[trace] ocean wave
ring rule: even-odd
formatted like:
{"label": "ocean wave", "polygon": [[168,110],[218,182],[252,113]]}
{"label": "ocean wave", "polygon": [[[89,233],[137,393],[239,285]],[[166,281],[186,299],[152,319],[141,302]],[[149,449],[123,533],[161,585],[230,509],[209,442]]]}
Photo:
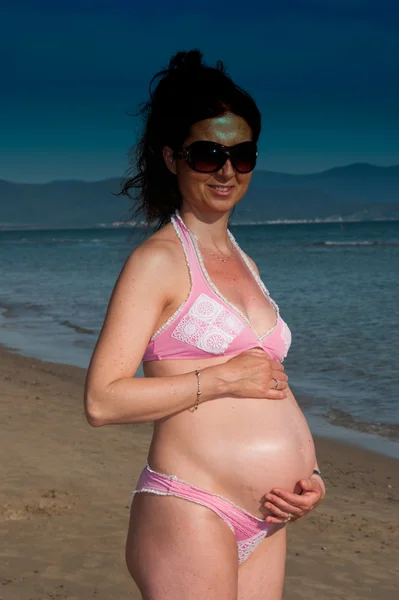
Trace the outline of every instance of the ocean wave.
{"label": "ocean wave", "polygon": [[20,238],[22,239],[6,240],[0,240],[0,245],[23,245],[28,244],[36,246],[52,244],[84,244],[88,245],[93,244],[98,244],[109,243],[109,240],[107,240],[96,238],[91,239],[77,238],[64,239],[60,238],[52,238],[48,239],[44,238],[40,239],[34,239]]}
{"label": "ocean wave", "polygon": [[67,239],[57,238],[52,238],[50,243],[69,243],[67,244],[82,243],[88,244],[95,243],[104,243],[105,240],[96,238],[91,239],[70,238],[71,239],[65,238]]}
{"label": "ocean wave", "polygon": [[44,314],[44,310],[43,306],[30,302],[16,301],[12,303],[5,301],[0,298],[0,308],[3,312],[3,316],[7,318],[15,318],[23,315],[26,313],[33,313],[37,315],[41,315]]}
{"label": "ocean wave", "polygon": [[1,239],[0,242],[1,245],[12,245],[29,244],[33,244],[37,243],[33,241],[26,238],[20,238],[22,239],[14,240]]}
{"label": "ocean wave", "polygon": [[327,412],[323,415],[330,424],[347,428],[366,433],[370,433],[391,439],[393,441],[399,441],[399,423],[368,422],[355,419],[350,413],[340,409],[330,407]]}
{"label": "ocean wave", "polygon": [[94,330],[77,325],[68,320],[64,320],[59,323],[64,326],[74,330],[77,333],[81,334],[92,335],[95,333]]}
{"label": "ocean wave", "polygon": [[334,241],[326,240],[324,241],[318,241],[310,243],[311,246],[399,246],[399,242],[391,241],[393,242],[388,242],[381,240],[371,240],[349,241]]}

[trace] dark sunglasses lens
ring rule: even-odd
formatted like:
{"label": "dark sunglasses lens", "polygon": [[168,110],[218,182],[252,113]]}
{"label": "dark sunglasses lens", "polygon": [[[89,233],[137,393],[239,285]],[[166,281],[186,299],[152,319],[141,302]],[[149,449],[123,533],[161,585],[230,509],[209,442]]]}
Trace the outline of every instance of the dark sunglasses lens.
{"label": "dark sunglasses lens", "polygon": [[201,172],[211,172],[219,170],[221,163],[224,159],[224,155],[216,146],[211,143],[200,141],[202,142],[193,143],[190,148],[190,166],[194,169]]}
{"label": "dark sunglasses lens", "polygon": [[[225,163],[228,158],[227,154],[219,145],[212,142],[204,141],[199,141],[192,144],[189,151],[189,164],[191,168],[197,171],[207,173],[218,171]],[[257,153],[256,143],[252,142],[245,142],[232,147],[230,152],[233,166],[235,170],[241,173],[247,173],[252,171],[256,167]]]}
{"label": "dark sunglasses lens", "polygon": [[236,170],[241,173],[246,173],[250,172],[254,169],[256,165],[257,155],[257,149],[255,144],[251,142],[247,142],[249,143],[238,144],[232,153],[232,159],[233,165]]}

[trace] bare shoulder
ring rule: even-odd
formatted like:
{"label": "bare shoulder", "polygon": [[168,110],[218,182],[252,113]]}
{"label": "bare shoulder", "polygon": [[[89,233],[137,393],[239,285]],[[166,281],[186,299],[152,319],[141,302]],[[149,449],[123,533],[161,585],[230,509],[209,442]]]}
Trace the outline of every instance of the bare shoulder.
{"label": "bare shoulder", "polygon": [[244,253],[246,257],[250,263],[252,267],[258,276],[259,276],[259,271],[257,266],[255,262],[248,254]]}
{"label": "bare shoulder", "polygon": [[170,278],[177,274],[177,268],[182,261],[182,256],[181,245],[170,224],[168,224],[160,230],[156,232],[138,246],[130,255],[126,261],[122,274],[125,277],[130,277],[156,280],[159,286],[164,281],[170,281]]}

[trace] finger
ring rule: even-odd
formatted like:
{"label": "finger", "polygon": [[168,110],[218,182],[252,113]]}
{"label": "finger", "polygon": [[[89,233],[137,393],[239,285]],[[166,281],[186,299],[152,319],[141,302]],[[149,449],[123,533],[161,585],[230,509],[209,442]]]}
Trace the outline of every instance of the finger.
{"label": "finger", "polygon": [[267,501],[264,505],[267,510],[272,514],[270,515],[277,517],[281,519],[286,520],[290,517],[291,514],[288,510],[287,512],[282,510],[275,505]]}
{"label": "finger", "polygon": [[280,361],[274,360],[270,360],[270,365],[272,369],[277,371],[282,372],[284,371],[284,367]]}
{"label": "finger", "polygon": [[288,396],[287,392],[284,390],[270,389],[270,388],[266,390],[265,390],[263,395],[262,397],[269,400],[279,400],[286,399]]}
{"label": "finger", "polygon": [[298,507],[307,511],[311,505],[312,506],[314,502],[314,496],[312,492],[306,492],[301,495],[289,492],[285,490],[276,489],[272,489],[271,493],[284,500],[288,503]]}
{"label": "finger", "polygon": [[286,382],[288,381],[288,377],[284,372],[276,370],[277,369],[273,370],[272,368],[271,373],[271,377],[276,378],[277,380]]}
{"label": "finger", "polygon": [[300,517],[304,515],[303,509],[292,504],[286,502],[280,498],[271,494],[266,495],[266,500],[265,507],[267,503],[273,504],[285,513],[293,515]]}
{"label": "finger", "polygon": [[314,480],[310,479],[304,479],[299,482],[302,488],[308,491],[314,490],[315,491],[319,489],[319,483]]}
{"label": "finger", "polygon": [[265,521],[269,523],[280,524],[287,523],[287,519],[283,519],[271,516],[272,515],[268,515],[265,519]]}
{"label": "finger", "polygon": [[284,381],[280,381],[276,378],[273,378],[272,381],[270,388],[280,390],[285,390],[288,388],[288,384]]}

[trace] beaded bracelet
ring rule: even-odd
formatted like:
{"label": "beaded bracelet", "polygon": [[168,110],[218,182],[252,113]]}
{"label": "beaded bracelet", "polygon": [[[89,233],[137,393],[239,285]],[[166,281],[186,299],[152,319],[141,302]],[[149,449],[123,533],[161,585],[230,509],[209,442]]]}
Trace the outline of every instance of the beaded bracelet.
{"label": "beaded bracelet", "polygon": [[199,401],[201,393],[200,386],[200,372],[201,371],[197,370],[195,372],[197,379],[197,386],[196,399],[193,409],[196,410],[198,409]]}

